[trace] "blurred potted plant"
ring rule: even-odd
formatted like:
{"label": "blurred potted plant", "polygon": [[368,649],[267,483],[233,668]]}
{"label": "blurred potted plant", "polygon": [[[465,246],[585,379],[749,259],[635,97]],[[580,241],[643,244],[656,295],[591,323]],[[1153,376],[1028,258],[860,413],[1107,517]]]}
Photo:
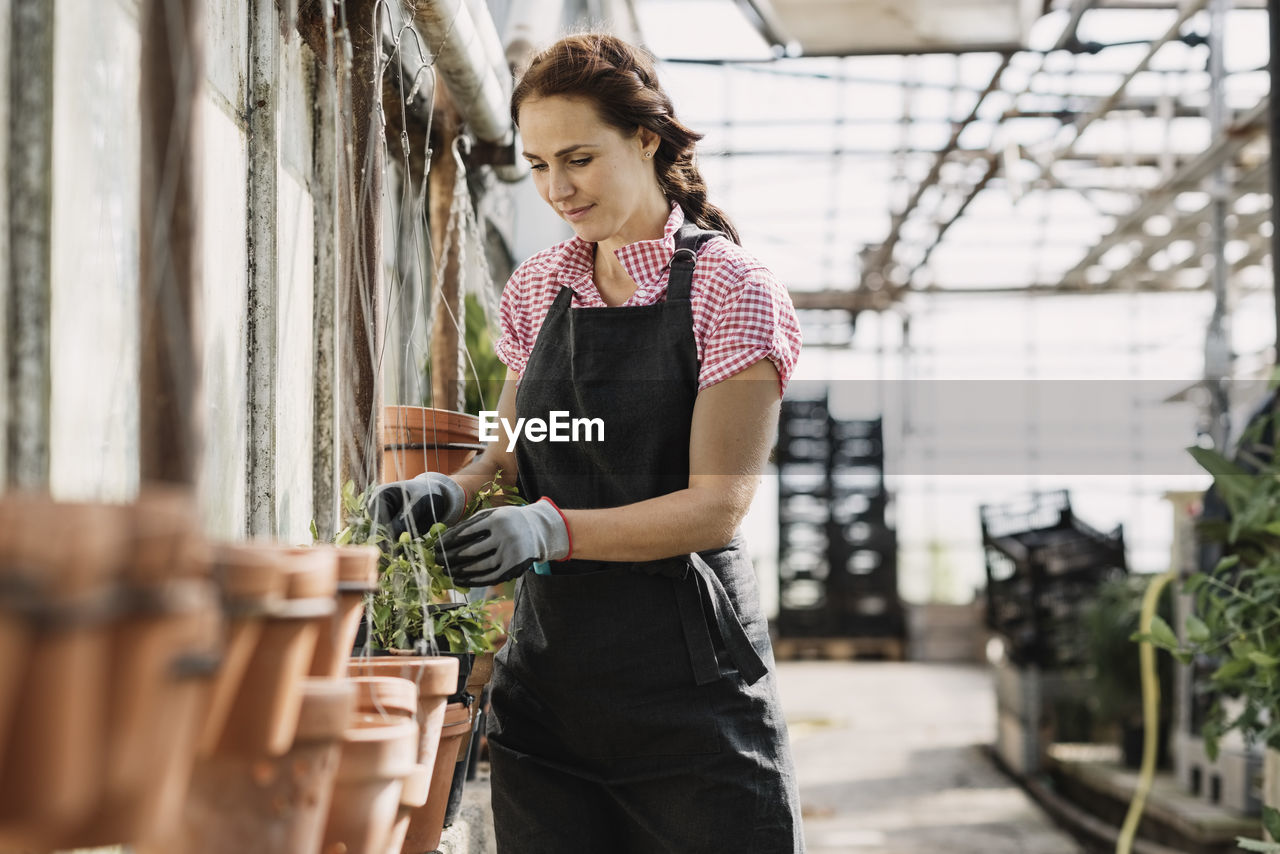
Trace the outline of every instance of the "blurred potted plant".
{"label": "blurred potted plant", "polygon": [[[1091,680],[1091,703],[1098,722],[1115,729],[1125,766],[1135,769],[1140,765],[1144,732],[1139,652],[1131,637],[1139,630],[1139,619],[1143,596],[1150,581],[1150,576],[1128,575],[1106,581],[1097,588],[1096,596],[1082,612],[1081,627]],[[1158,742],[1157,767],[1166,767],[1168,763],[1167,734],[1172,715],[1172,690],[1161,691],[1160,725]],[[1173,659],[1162,655],[1158,660],[1160,685],[1173,686]],[[1171,597],[1161,598],[1158,611],[1166,621],[1171,618]]]}
{"label": "blurred potted plant", "polygon": [[[1149,639],[1187,664],[1197,657],[1217,664],[1209,679],[1213,700],[1202,733],[1210,758],[1216,757],[1220,738],[1229,731],[1238,731],[1250,742],[1261,742],[1267,749],[1268,790],[1274,797],[1263,808],[1263,823],[1272,837],[1280,837],[1280,804],[1274,802],[1280,768],[1280,646],[1280,461],[1275,453],[1273,415],[1268,405],[1251,420],[1241,439],[1235,461],[1209,449],[1194,447],[1188,451],[1214,479],[1214,488],[1229,510],[1229,518],[1198,524],[1203,539],[1224,542],[1226,554],[1208,573],[1194,573],[1183,586],[1194,598],[1194,610],[1186,619],[1183,643],[1164,620],[1156,620]],[[1253,850],[1280,852],[1280,845],[1241,839],[1241,844]],[[1238,711],[1228,716],[1223,698],[1236,698]]]}

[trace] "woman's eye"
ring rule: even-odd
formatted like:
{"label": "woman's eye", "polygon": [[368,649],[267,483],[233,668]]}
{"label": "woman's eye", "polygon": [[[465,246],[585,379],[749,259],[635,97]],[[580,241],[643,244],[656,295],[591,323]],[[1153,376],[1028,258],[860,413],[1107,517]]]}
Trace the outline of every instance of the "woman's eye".
{"label": "woman's eye", "polygon": [[583,158],[570,161],[572,164],[576,165],[583,166],[590,162],[591,158]]}
{"label": "woman's eye", "polygon": [[546,164],[531,164],[531,170],[537,171],[542,170],[546,168]]}

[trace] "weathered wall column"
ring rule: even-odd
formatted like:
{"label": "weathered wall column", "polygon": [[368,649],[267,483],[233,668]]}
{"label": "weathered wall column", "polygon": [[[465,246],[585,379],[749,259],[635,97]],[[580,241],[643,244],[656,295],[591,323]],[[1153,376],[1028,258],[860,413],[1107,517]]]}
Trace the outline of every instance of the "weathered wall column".
{"label": "weathered wall column", "polygon": [[273,536],[276,528],[276,384],[278,271],[276,239],[278,158],[276,124],[279,31],[275,0],[253,0],[249,10],[248,147],[247,205],[248,209],[248,285],[246,341],[248,351],[247,412],[246,532],[251,536]]}
{"label": "weathered wall column", "polygon": [[[200,388],[200,339],[197,322],[202,263],[200,233],[200,112],[204,80],[202,0],[145,0],[141,12],[141,62],[140,323],[140,478],[143,483],[150,481],[194,485],[198,471],[201,436],[199,412]],[[21,5],[45,5],[41,0]]]}
{"label": "weathered wall column", "polygon": [[340,90],[338,86],[336,48],[331,7],[326,3],[323,10],[308,9],[300,14],[320,17],[322,24],[318,42],[311,42],[316,58],[316,126],[312,186],[314,205],[315,284],[313,305],[314,353],[312,500],[314,518],[319,538],[327,542],[342,525],[338,517],[337,440],[336,432],[338,375],[335,345],[337,336],[335,307],[337,274],[340,257],[336,241],[337,169],[338,140],[341,127]]}
{"label": "weathered wall column", "polygon": [[360,0],[347,5],[346,20],[350,41],[351,66],[342,72],[350,86],[350,112],[343,124],[349,136],[343,153],[346,169],[340,172],[338,217],[340,264],[337,306],[340,328],[340,404],[342,408],[341,478],[354,481],[358,490],[378,479],[382,444],[378,433],[382,400],[379,367],[381,353],[379,296],[383,290],[382,231],[384,136],[380,110],[382,79],[380,36],[372,30],[374,0]]}
{"label": "weathered wall column", "polygon": [[431,305],[433,316],[430,344],[431,366],[431,405],[441,409],[462,410],[464,403],[465,386],[460,361],[459,329],[464,327],[463,307],[460,292],[460,248],[465,236],[460,228],[450,236],[450,213],[453,207],[458,168],[453,151],[453,143],[459,131],[459,118],[444,85],[438,85],[436,95],[437,108],[433,124],[432,157],[428,180],[428,217],[432,250]]}
{"label": "weathered wall column", "polygon": [[6,485],[41,489],[48,484],[50,465],[50,325],[53,75],[54,6],[46,0],[12,0],[10,11],[7,178],[9,197],[7,278],[3,361],[6,375],[4,452],[0,467]]}

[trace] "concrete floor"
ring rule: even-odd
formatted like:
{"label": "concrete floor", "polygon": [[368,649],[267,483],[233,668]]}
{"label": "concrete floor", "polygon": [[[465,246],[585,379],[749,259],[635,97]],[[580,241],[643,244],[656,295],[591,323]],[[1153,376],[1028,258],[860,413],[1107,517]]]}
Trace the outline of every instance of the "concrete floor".
{"label": "concrete floor", "polygon": [[1047,854],[1078,854],[1084,849],[1052,823],[1019,787],[992,765],[983,750],[995,732],[995,702],[991,679],[983,667],[901,662],[780,662],[778,680],[796,760],[809,854]]}

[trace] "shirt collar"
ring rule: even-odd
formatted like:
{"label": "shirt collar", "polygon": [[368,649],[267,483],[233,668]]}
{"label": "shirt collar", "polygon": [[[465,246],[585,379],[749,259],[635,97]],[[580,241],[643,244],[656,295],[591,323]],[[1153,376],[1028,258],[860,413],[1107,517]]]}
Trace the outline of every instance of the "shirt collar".
{"label": "shirt collar", "polygon": [[[685,221],[685,215],[679,203],[673,200],[662,238],[636,241],[616,249],[614,253],[628,274],[638,285],[637,291],[625,304],[644,304],[651,301],[655,291],[664,288],[667,280],[662,274],[669,264],[675,250],[675,234]],[[576,233],[565,245],[561,260],[561,284],[569,287],[581,297],[600,299],[593,280],[594,243],[582,240]]]}

